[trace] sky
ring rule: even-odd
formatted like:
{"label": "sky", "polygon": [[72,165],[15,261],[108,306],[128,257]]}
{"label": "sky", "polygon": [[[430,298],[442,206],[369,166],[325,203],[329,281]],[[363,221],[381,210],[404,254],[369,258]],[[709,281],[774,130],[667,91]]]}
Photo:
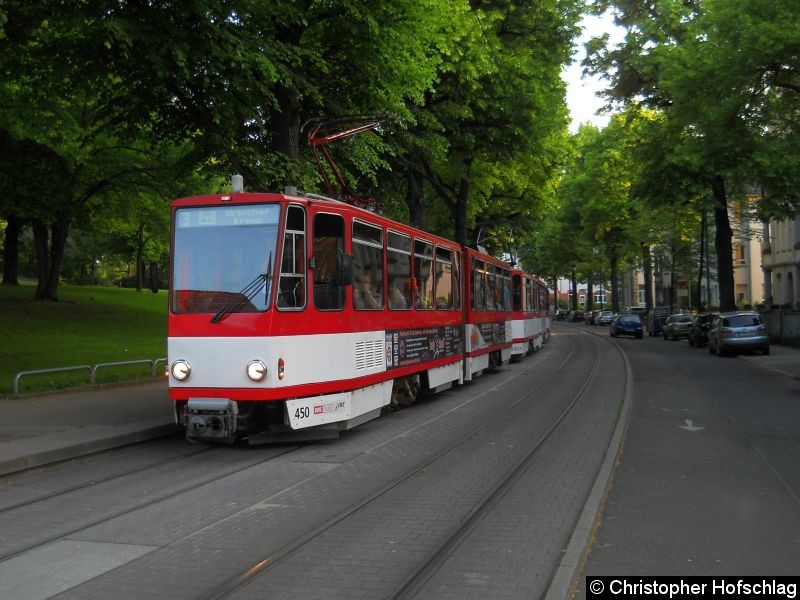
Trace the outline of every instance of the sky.
{"label": "sky", "polygon": [[570,131],[577,131],[580,124],[588,121],[597,126],[602,128],[608,123],[609,115],[600,116],[595,114],[598,109],[602,107],[604,101],[595,95],[607,85],[599,77],[581,78],[581,68],[580,63],[585,56],[583,44],[591,38],[606,32],[611,33],[611,43],[618,43],[622,41],[624,35],[621,29],[613,25],[613,18],[609,15],[597,16],[587,16],[580,23],[583,32],[576,45],[576,49],[573,55],[574,62],[564,69],[562,76],[567,84],[567,102],[572,120]]}

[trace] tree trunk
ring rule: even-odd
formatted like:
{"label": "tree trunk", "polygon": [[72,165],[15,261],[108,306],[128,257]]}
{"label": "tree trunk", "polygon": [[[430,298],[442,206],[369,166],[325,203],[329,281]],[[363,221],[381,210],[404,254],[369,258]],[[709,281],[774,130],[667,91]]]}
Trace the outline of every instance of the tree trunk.
{"label": "tree trunk", "polygon": [[35,298],[39,300],[58,301],[58,288],[65,247],[70,227],[70,219],[62,215],[50,227],[50,237],[48,249],[48,226],[41,222],[34,223],[34,234],[38,266],[38,283]]}
{"label": "tree trunk", "polygon": [[620,312],[620,306],[618,290],[619,286],[618,263],[618,256],[616,248],[612,248],[609,256],[610,270],[610,283],[612,290],[612,311],[616,313]]}
{"label": "tree trunk", "polygon": [[703,279],[704,263],[707,259],[705,255],[705,243],[707,214],[705,208],[703,208],[701,216],[700,245],[699,259],[696,290],[693,295],[692,303],[697,308],[698,312],[703,312],[704,306],[702,296],[702,283]]}
{"label": "tree trunk", "polygon": [[46,298],[46,291],[49,268],[48,235],[48,228],[46,224],[38,220],[33,223],[34,242],[37,261],[37,288],[35,294],[35,299],[42,300]]}
{"label": "tree trunk", "polygon": [[51,226],[50,269],[46,297],[45,299],[51,301],[58,301],[58,289],[65,248],[69,232],[71,221],[68,217],[62,216]]}
{"label": "tree trunk", "polygon": [[732,234],[727,207],[727,198],[724,180],[721,176],[716,176],[711,184],[714,198],[714,215],[716,228],[715,241],[715,247],[717,254],[719,292],[720,294],[720,311],[731,311],[736,309],[733,270],[732,245]]}
{"label": "tree trunk", "polygon": [[577,310],[577,282],[575,270],[573,269],[571,273],[571,278],[572,292],[570,296],[569,303],[571,310]]}
{"label": "tree trunk", "polygon": [[592,280],[592,276],[590,274],[589,279],[587,286],[587,292],[585,304],[585,310],[590,312],[593,308],[594,304],[593,291],[594,289]]}
{"label": "tree trunk", "polygon": [[455,206],[454,220],[455,224],[454,240],[458,243],[464,245],[468,245],[467,240],[467,211],[469,184],[466,179],[462,178],[458,197]]}
{"label": "tree trunk", "polygon": [[141,292],[144,286],[144,274],[145,270],[144,259],[144,247],[145,243],[144,236],[144,225],[140,223],[138,228],[137,235],[136,258],[136,291]]}
{"label": "tree trunk", "polygon": [[288,88],[279,84],[276,89],[276,96],[279,106],[279,110],[273,113],[273,130],[276,134],[275,149],[287,158],[285,185],[296,185],[299,180],[299,174],[296,170],[300,153],[300,124],[299,100],[295,89]]}
{"label": "tree trunk", "polygon": [[19,286],[19,236],[23,226],[22,220],[14,214],[7,218],[7,225],[5,235],[3,254],[4,260],[4,267],[2,284]]}
{"label": "tree trunk", "polygon": [[423,192],[424,179],[421,173],[414,169],[407,170],[407,189],[405,201],[409,209],[410,224],[415,227],[422,230],[426,230],[427,226],[427,206],[424,201]]}
{"label": "tree trunk", "polygon": [[[641,245],[641,254],[642,258],[645,293],[645,307],[648,312],[654,305],[653,281],[653,272],[651,255],[649,246],[643,243]],[[637,292],[637,301],[638,299],[638,289]]]}

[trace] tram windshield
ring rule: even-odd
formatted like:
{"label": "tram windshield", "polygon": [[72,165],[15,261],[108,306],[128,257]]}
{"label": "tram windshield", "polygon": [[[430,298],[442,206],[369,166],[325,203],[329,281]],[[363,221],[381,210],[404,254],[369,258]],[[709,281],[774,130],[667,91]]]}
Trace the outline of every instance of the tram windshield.
{"label": "tram windshield", "polygon": [[277,237],[280,209],[278,204],[248,205],[181,208],[176,211],[175,222],[171,292],[171,308],[174,313],[216,313],[215,322],[230,312],[259,312],[269,308],[272,274],[275,264]]}

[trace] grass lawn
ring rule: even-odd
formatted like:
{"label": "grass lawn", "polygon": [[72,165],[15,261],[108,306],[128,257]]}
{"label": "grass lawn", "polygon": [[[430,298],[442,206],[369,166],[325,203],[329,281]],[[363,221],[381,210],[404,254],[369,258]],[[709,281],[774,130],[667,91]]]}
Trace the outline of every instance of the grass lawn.
{"label": "grass lawn", "polygon": [[[156,294],[120,288],[60,285],[58,302],[39,302],[33,300],[35,287],[23,285],[17,287],[0,285],[0,395],[10,395],[16,373],[23,371],[145,359],[154,360],[166,357],[166,335],[167,293],[163,290]],[[20,394],[60,387],[86,384],[89,380],[88,370],[56,374],[23,376],[20,382]],[[103,367],[97,371],[97,382],[105,382],[150,376],[150,366]]]}

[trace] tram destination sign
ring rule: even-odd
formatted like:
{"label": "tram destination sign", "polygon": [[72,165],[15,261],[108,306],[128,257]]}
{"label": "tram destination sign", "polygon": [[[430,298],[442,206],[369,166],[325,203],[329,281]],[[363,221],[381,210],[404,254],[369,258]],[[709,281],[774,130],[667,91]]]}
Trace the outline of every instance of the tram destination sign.
{"label": "tram destination sign", "polygon": [[278,205],[273,204],[269,205],[256,205],[192,208],[184,208],[177,210],[176,225],[178,229],[209,227],[218,227],[250,225],[272,225],[277,224],[280,210]]}

